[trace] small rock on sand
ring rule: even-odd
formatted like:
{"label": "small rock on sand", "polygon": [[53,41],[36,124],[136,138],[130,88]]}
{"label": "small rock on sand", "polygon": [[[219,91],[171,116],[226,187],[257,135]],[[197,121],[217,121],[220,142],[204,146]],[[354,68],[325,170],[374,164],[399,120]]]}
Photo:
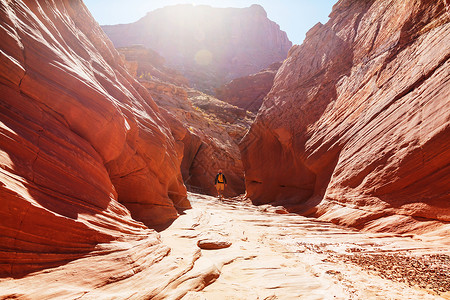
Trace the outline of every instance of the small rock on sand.
{"label": "small rock on sand", "polygon": [[212,250],[217,249],[221,249],[230,247],[232,243],[230,241],[219,239],[206,238],[206,239],[199,240],[197,243],[198,247],[202,249]]}

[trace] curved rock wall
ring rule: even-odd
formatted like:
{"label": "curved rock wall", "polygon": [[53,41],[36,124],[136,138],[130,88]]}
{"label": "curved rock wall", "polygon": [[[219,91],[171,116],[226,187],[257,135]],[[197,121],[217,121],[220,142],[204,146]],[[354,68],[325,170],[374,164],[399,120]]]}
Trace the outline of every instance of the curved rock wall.
{"label": "curved rock wall", "polygon": [[[157,261],[170,251],[159,243],[158,236],[137,220],[149,225],[165,223],[178,217],[176,208],[189,208],[180,170],[180,157],[169,128],[147,91],[126,72],[119,55],[81,1],[11,1],[1,0],[0,4],[1,40],[0,61],[0,225],[2,233],[0,239],[0,276],[21,276],[30,272],[63,264],[86,255],[95,249],[98,255],[111,252],[116,246],[109,246],[102,250],[98,248],[99,244],[116,241],[130,242],[123,251],[146,245],[141,257],[152,256]],[[124,263],[116,272],[130,270]],[[152,264],[148,261],[142,265]]]}
{"label": "curved rock wall", "polygon": [[240,146],[246,175],[247,195],[256,203],[278,202],[289,206],[292,210],[342,224],[375,230],[408,231],[432,230],[450,220],[449,188],[450,184],[450,98],[449,79],[450,37],[449,8],[445,1],[369,1],[341,0],[334,7],[328,24],[318,24],[309,31],[303,45],[293,47],[277,75],[272,89],[266,98],[251,129]]}

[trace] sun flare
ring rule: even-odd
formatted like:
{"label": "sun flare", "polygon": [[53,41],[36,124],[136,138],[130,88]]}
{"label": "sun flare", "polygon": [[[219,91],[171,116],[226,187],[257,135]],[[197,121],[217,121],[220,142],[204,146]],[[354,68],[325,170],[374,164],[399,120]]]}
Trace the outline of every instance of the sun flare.
{"label": "sun flare", "polygon": [[209,50],[205,49],[200,49],[195,55],[195,61],[198,65],[205,66],[209,65],[212,61],[213,57],[212,53]]}

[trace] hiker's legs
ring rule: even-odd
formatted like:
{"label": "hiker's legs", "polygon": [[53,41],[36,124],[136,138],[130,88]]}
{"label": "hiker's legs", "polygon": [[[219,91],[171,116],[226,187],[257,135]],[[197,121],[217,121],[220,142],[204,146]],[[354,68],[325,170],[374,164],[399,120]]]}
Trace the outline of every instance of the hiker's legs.
{"label": "hiker's legs", "polygon": [[221,198],[223,197],[224,185],[223,183],[217,183],[216,188],[218,193],[218,197]]}

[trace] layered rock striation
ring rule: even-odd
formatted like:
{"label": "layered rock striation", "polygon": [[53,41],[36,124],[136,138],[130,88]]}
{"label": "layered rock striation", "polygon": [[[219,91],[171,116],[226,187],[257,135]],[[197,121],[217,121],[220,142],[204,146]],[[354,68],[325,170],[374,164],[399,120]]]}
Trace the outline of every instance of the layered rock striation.
{"label": "layered rock striation", "polygon": [[[178,217],[177,209],[190,208],[180,170],[181,157],[169,127],[147,90],[128,74],[118,53],[81,1],[11,1],[1,0],[0,5],[1,39],[0,68],[0,277],[19,277],[51,267],[63,266],[48,282],[64,281],[69,273],[73,276],[73,289],[51,284],[46,291],[38,280],[31,285],[39,291],[30,298],[44,298],[65,295],[69,298],[78,298],[90,289],[131,277],[156,263],[169,253],[170,249],[160,243],[158,235],[143,224],[151,226],[168,222]],[[27,284],[18,288],[13,284],[2,284],[2,296],[9,290],[27,290]],[[173,266],[167,265],[165,270],[174,270]]]}
{"label": "layered rock striation", "polygon": [[235,78],[255,73],[275,62],[281,61],[286,58],[287,52],[292,45],[285,32],[281,31],[278,25],[267,18],[265,10],[260,5],[253,5],[247,8],[215,8],[203,5],[176,5],[149,12],[146,16],[134,23],[102,26],[104,30],[116,47],[125,47],[137,44],[150,48],[161,54],[166,60],[168,66],[182,72],[190,81],[193,87],[202,91],[212,94],[215,88]]}
{"label": "layered rock striation", "polygon": [[242,156],[246,174],[247,195],[257,204],[275,202],[290,206],[292,210],[338,223],[367,229],[393,231],[425,231],[436,230],[450,221],[450,88],[450,28],[448,6],[445,1],[369,1],[341,0],[334,7],[328,23],[315,25],[309,32],[303,44],[292,48],[276,76],[273,88],[265,99],[254,124],[241,145]]}
{"label": "layered rock striation", "polygon": [[257,73],[242,77],[237,78],[215,90],[215,94],[217,98],[228,103],[255,113],[257,112],[262,104],[263,100],[270,90],[271,90],[275,76],[282,63],[278,62],[271,65],[267,68]]}

